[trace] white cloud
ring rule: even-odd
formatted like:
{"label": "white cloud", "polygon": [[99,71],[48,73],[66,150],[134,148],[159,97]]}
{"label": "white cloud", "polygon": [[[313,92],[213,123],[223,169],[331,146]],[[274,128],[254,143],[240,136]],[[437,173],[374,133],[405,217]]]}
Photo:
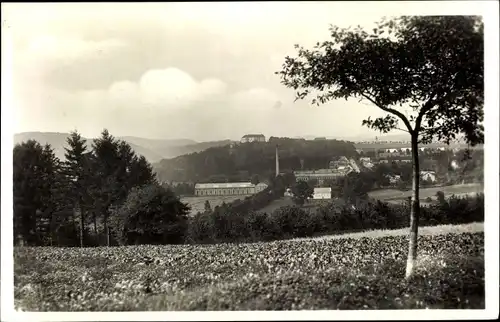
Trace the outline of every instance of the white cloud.
{"label": "white cloud", "polygon": [[140,104],[138,105],[147,106],[156,109],[165,109],[170,110],[180,108],[185,108],[191,106],[197,102],[209,100],[214,97],[220,97],[226,92],[227,86],[223,81],[215,78],[210,78],[199,81],[195,79],[187,73],[177,68],[170,67],[165,69],[158,69],[150,70],[144,73],[137,82],[128,81],[121,81],[113,83],[109,88],[107,93],[115,106],[120,106],[125,107]]}
{"label": "white cloud", "polygon": [[225,93],[227,89],[227,84],[226,84],[220,80],[215,78],[210,78],[202,81],[199,85],[199,89],[202,95],[207,96],[217,96],[221,95]]}

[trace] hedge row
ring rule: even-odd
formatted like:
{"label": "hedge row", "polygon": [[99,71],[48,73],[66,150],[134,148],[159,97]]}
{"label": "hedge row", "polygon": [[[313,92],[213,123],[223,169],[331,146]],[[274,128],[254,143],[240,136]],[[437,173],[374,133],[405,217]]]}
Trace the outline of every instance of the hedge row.
{"label": "hedge row", "polygon": [[[356,207],[348,206],[338,206],[333,202],[320,207],[315,211],[308,211],[296,206],[283,207],[270,214],[252,211],[248,213],[235,212],[230,206],[220,207],[211,214],[198,214],[189,220],[185,241],[189,243],[252,242],[278,240],[299,237],[307,237],[325,234],[332,234],[374,229],[396,229],[408,227],[409,223],[409,205],[393,205],[379,201],[368,201]],[[475,197],[469,197],[459,198],[454,196],[442,203],[421,207],[420,226],[431,226],[445,224],[459,224],[484,221],[484,194],[479,194]]]}

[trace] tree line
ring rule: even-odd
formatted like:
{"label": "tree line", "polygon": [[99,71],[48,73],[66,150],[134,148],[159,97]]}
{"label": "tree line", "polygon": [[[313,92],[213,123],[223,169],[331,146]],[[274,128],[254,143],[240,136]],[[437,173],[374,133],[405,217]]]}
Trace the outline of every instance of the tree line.
{"label": "tree line", "polygon": [[[76,131],[72,132],[68,138],[64,161],[57,159],[51,146],[47,144],[43,146],[34,139],[15,145],[13,152],[14,237],[14,243],[18,245],[59,245],[74,246],[109,245],[114,242],[139,238],[144,232],[144,223],[155,223],[155,214],[147,211],[149,206],[142,203],[156,202],[159,208],[164,208],[163,214],[175,219],[186,217],[188,207],[181,203],[172,191],[160,187],[150,163],[142,156],[136,154],[128,143],[115,139],[105,128],[88,151],[85,139]],[[126,210],[133,206],[139,211],[131,212]]]}
{"label": "tree line", "polygon": [[[411,205],[407,202],[398,205],[371,199],[357,199],[355,205],[346,203],[328,202],[310,210],[298,205],[281,207],[269,213],[246,209],[242,211],[237,204],[223,204],[212,211],[205,211],[190,218],[185,240],[186,243],[195,244],[261,242],[302,237],[309,237],[354,232],[375,229],[400,229],[408,226],[408,213]],[[479,194],[474,197],[466,197],[462,198],[453,196],[449,199],[439,198],[439,202],[423,207],[420,220],[420,226],[432,226],[448,224],[460,224],[484,221],[484,194]]]}

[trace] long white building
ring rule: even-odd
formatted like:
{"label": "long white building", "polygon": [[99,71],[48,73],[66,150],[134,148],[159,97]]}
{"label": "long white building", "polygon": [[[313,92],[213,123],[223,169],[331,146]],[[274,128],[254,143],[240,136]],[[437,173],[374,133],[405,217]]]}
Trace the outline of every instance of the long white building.
{"label": "long white building", "polygon": [[264,183],[260,183],[256,185],[249,182],[241,182],[237,183],[197,183],[195,186],[195,196],[219,196],[242,195],[250,195],[255,194],[262,191],[268,187],[268,185]]}

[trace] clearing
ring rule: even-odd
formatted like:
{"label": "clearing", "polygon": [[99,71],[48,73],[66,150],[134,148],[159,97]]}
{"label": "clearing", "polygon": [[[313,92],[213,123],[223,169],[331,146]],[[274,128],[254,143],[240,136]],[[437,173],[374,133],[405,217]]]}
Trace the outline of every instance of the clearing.
{"label": "clearing", "polygon": [[[446,198],[450,197],[453,195],[457,196],[474,195],[477,193],[484,193],[484,185],[477,183],[472,183],[470,184],[460,184],[448,186],[437,187],[421,188],[420,191],[420,197],[421,201],[425,201],[426,197],[431,197],[434,201],[436,198],[436,193],[441,190],[445,195]],[[407,198],[413,194],[411,190],[406,191],[402,191],[395,189],[382,189],[369,192],[368,195],[372,198],[380,200],[387,201],[394,203],[406,202]]]}
{"label": "clearing", "polygon": [[[258,210],[259,213],[266,213],[271,214],[276,210],[282,207],[289,206],[294,206],[296,205],[293,201],[291,197],[281,197],[281,198],[274,200],[266,206]],[[329,199],[311,199],[302,206],[300,208],[306,211],[315,211],[320,205],[333,202],[335,200]]]}
{"label": "clearing", "polygon": [[414,278],[408,282],[403,280],[408,246],[406,230],[388,231],[374,231],[333,237],[243,244],[138,246],[86,248],[14,248],[15,307],[31,311],[84,311],[215,310],[394,309],[484,309],[484,236],[482,223],[465,225],[422,228],[419,240],[419,264]]}

